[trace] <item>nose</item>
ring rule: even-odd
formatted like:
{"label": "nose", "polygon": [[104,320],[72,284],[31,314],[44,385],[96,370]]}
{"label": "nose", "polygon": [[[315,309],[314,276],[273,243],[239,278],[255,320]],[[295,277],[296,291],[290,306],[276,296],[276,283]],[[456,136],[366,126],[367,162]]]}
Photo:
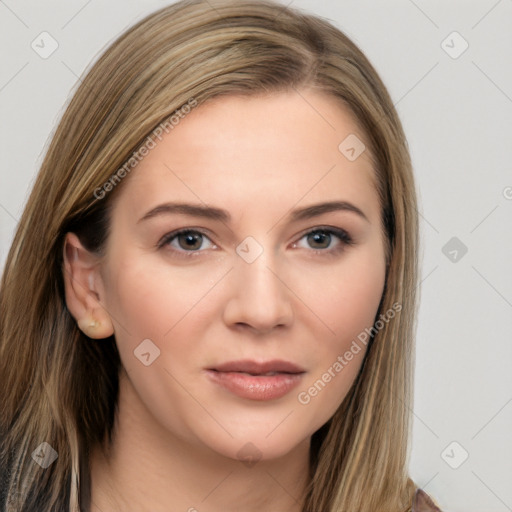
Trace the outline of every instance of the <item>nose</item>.
{"label": "nose", "polygon": [[256,333],[261,334],[269,333],[275,329],[290,326],[293,320],[293,310],[291,301],[292,293],[285,283],[283,277],[278,271],[273,259],[267,256],[268,252],[264,251],[254,262],[248,263],[239,257],[236,258],[235,267],[230,273],[230,295],[224,311],[224,320],[227,326],[245,327]]}

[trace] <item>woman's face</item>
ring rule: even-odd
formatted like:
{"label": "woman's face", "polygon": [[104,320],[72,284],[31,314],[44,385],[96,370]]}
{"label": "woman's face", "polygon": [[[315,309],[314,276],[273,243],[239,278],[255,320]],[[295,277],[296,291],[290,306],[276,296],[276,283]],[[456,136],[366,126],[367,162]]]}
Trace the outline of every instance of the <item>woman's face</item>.
{"label": "woman's face", "polygon": [[256,97],[224,97],[194,109],[155,146],[126,179],[114,204],[105,258],[100,266],[101,302],[111,316],[125,375],[120,379],[135,421],[144,432],[156,432],[235,459],[247,457],[269,459],[283,455],[304,442],[331,417],[345,397],[360,368],[366,350],[363,343],[353,343],[364,329],[372,326],[383,291],[385,276],[385,255],[378,197],[369,155],[352,135],[364,138],[350,114],[333,98],[309,90]]}

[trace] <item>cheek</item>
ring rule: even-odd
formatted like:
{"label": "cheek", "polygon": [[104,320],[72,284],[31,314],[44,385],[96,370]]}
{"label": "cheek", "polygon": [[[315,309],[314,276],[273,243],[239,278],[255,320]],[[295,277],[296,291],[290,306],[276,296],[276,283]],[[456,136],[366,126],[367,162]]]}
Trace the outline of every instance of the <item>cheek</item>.
{"label": "cheek", "polygon": [[198,265],[193,268],[182,268],[169,264],[163,257],[152,255],[151,257],[137,255],[118,260],[116,266],[111,273],[108,283],[107,304],[121,335],[127,332],[133,337],[150,337],[161,338],[167,334],[193,311],[195,318],[202,313],[202,306],[210,291],[223,276],[225,270],[217,266],[208,268]]}
{"label": "cheek", "polygon": [[[124,254],[123,258],[117,257],[115,266],[110,267],[107,296],[109,311],[114,321],[116,342],[123,367],[128,377],[125,392],[131,393],[127,407],[131,409],[138,407],[140,399],[159,424],[186,437],[191,427],[187,425],[187,417],[199,417],[203,411],[190,398],[189,390],[193,391],[194,396],[201,396],[201,389],[196,390],[196,375],[186,370],[197,369],[197,357],[204,331],[212,314],[212,289],[225,273],[219,268],[205,272],[199,264],[195,269],[174,267],[160,257]],[[173,405],[172,410],[161,406],[171,401]]]}
{"label": "cheek", "polygon": [[299,269],[292,278],[295,283],[294,291],[303,302],[316,315],[318,324],[324,326],[325,348],[339,348],[347,339],[357,335],[364,328],[372,325],[383,293],[385,277],[384,253],[369,246],[364,250],[348,252],[336,265],[312,266],[306,269]]}
{"label": "cheek", "polygon": [[[356,378],[365,356],[371,331],[383,292],[385,277],[384,256],[376,257],[372,250],[355,252],[353,258],[349,257],[334,269],[324,270],[318,269],[302,278],[301,293],[305,296],[304,301],[317,315],[322,322],[316,321],[315,364],[308,378],[297,394],[297,401],[311,411],[315,411],[313,430],[329,419],[340,405]],[[317,287],[311,287],[312,282],[316,282]],[[309,280],[310,286],[305,285]]]}

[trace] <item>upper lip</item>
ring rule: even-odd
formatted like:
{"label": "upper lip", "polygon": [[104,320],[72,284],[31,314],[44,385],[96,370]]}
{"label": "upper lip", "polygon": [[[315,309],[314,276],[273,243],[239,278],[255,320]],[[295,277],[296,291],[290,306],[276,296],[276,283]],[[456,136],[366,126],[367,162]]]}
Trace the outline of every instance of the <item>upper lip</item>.
{"label": "upper lip", "polygon": [[220,364],[208,369],[220,372],[242,372],[257,375],[273,372],[280,373],[287,373],[294,374],[303,373],[305,370],[299,366],[291,362],[282,360],[273,360],[260,362],[251,360],[240,360],[236,361],[231,361]]}

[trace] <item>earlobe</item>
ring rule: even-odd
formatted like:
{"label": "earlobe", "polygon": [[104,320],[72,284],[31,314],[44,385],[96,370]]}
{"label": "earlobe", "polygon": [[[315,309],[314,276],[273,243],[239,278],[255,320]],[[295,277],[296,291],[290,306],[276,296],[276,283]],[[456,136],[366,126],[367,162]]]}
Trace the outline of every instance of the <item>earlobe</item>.
{"label": "earlobe", "polygon": [[107,338],[115,333],[110,315],[102,303],[102,298],[98,292],[100,276],[98,271],[99,263],[97,256],[84,248],[78,237],[73,233],[67,233],[63,249],[63,275],[66,303],[69,311],[76,321],[79,328],[89,337],[95,339]]}

